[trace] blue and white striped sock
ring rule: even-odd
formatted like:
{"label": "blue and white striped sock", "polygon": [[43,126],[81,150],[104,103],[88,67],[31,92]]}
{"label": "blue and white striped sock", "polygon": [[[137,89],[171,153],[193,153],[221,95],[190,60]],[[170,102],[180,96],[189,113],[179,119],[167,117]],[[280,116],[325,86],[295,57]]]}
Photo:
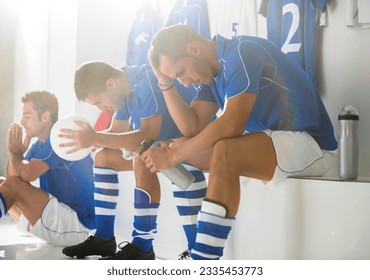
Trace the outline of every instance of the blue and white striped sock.
{"label": "blue and white striped sock", "polygon": [[2,194],[1,192],[0,195],[0,218],[4,216],[5,216],[5,215],[7,212],[7,207],[5,199],[3,195]]}
{"label": "blue and white striped sock", "polygon": [[118,174],[115,170],[108,168],[94,166],[93,170],[94,174],[94,184],[95,182],[94,197],[95,213],[96,229],[95,236],[102,238],[112,238],[114,235],[114,226],[115,222],[116,210],[119,194]]}
{"label": "blue and white striped sock", "polygon": [[184,164],[184,167],[192,173],[195,178],[194,183],[185,191],[179,188],[175,185],[173,185],[173,194],[179,215],[180,215],[182,224],[186,237],[187,237],[188,247],[190,250],[194,247],[196,235],[196,225],[199,211],[200,211],[203,199],[205,196],[207,187],[207,183],[204,175],[202,171],[190,165]]}
{"label": "blue and white striped sock", "polygon": [[139,188],[135,188],[134,195],[134,221],[133,225],[134,229],[132,234],[133,238],[132,244],[133,244],[139,247],[142,252],[147,252],[151,249],[154,237],[157,232],[157,219],[158,209],[160,204],[152,204],[150,195],[145,191]]}
{"label": "blue and white striped sock", "polygon": [[199,213],[197,227],[197,233],[195,245],[190,255],[191,259],[198,260],[205,260],[210,259],[217,260],[222,257],[224,248],[235,218],[226,218],[226,209],[222,206],[214,202],[203,200],[202,207]]}

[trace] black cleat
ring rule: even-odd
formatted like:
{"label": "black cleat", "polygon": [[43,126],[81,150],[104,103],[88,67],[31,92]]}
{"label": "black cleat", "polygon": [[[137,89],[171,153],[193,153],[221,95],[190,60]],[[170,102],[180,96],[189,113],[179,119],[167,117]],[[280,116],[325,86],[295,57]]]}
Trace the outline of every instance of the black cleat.
{"label": "black cleat", "polygon": [[190,253],[191,253],[189,249],[186,250],[180,254],[178,260],[190,260]]}
{"label": "black cleat", "polygon": [[94,236],[90,236],[88,239],[81,243],[73,246],[65,247],[62,251],[62,253],[70,257],[74,257],[75,255],[78,259],[82,259],[87,256],[94,255],[100,255],[103,257],[114,255],[116,251],[116,245],[115,236],[107,240]]}
{"label": "black cleat", "polygon": [[152,246],[148,252],[143,252],[135,245],[131,243],[127,242],[122,242],[127,244],[125,246],[121,246],[122,244],[123,243],[119,244],[118,248],[121,249],[115,254],[107,257],[101,258],[99,259],[102,260],[155,260],[155,254]]}

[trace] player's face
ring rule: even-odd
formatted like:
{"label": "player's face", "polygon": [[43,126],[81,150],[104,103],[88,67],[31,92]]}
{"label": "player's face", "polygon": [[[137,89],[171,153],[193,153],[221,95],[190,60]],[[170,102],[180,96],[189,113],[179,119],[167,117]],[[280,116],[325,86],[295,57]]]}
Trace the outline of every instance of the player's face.
{"label": "player's face", "polygon": [[89,94],[85,100],[84,101],[89,104],[97,107],[102,111],[110,111],[121,108],[121,103],[122,101],[118,94],[113,93],[115,92],[109,91],[108,91],[96,94]]}
{"label": "player's face", "polygon": [[211,67],[208,66],[207,62],[196,57],[192,56],[185,56],[176,61],[173,60],[165,56],[161,56],[159,70],[165,75],[173,79],[177,79],[183,84],[187,87],[193,84],[208,84],[212,82],[213,78]]}
{"label": "player's face", "polygon": [[34,108],[32,102],[27,102],[23,104],[23,109],[22,113],[21,124],[24,128],[27,134],[30,138],[34,137],[38,137],[45,133],[46,128],[45,124],[46,123],[42,121],[42,116],[40,117],[38,113]]}

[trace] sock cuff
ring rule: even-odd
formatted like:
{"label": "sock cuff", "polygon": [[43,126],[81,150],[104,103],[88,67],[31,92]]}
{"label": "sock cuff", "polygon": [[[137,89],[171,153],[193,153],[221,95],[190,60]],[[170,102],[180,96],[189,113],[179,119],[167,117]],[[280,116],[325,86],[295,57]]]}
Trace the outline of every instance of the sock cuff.
{"label": "sock cuff", "polygon": [[115,170],[110,168],[98,166],[94,165],[93,168],[93,173],[108,175],[115,175],[119,173]]}
{"label": "sock cuff", "polygon": [[135,204],[150,204],[151,202],[151,197],[149,193],[144,190],[137,187],[135,187],[134,192],[134,198]]}
{"label": "sock cuff", "polygon": [[228,207],[225,205],[219,202],[205,198],[204,199],[202,203],[201,211],[221,217],[227,217],[228,215]]}

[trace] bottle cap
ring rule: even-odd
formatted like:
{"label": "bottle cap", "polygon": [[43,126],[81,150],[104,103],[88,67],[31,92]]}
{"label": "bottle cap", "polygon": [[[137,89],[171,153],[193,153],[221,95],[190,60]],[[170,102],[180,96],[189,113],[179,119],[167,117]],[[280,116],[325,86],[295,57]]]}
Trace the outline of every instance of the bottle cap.
{"label": "bottle cap", "polygon": [[140,155],[146,151],[154,144],[155,140],[151,139],[152,140],[146,141],[145,140],[141,143],[142,147],[141,151],[139,153]]}
{"label": "bottle cap", "polygon": [[338,120],[359,120],[359,114],[357,110],[352,106],[350,105],[348,105],[344,107],[341,112],[338,116]]}

